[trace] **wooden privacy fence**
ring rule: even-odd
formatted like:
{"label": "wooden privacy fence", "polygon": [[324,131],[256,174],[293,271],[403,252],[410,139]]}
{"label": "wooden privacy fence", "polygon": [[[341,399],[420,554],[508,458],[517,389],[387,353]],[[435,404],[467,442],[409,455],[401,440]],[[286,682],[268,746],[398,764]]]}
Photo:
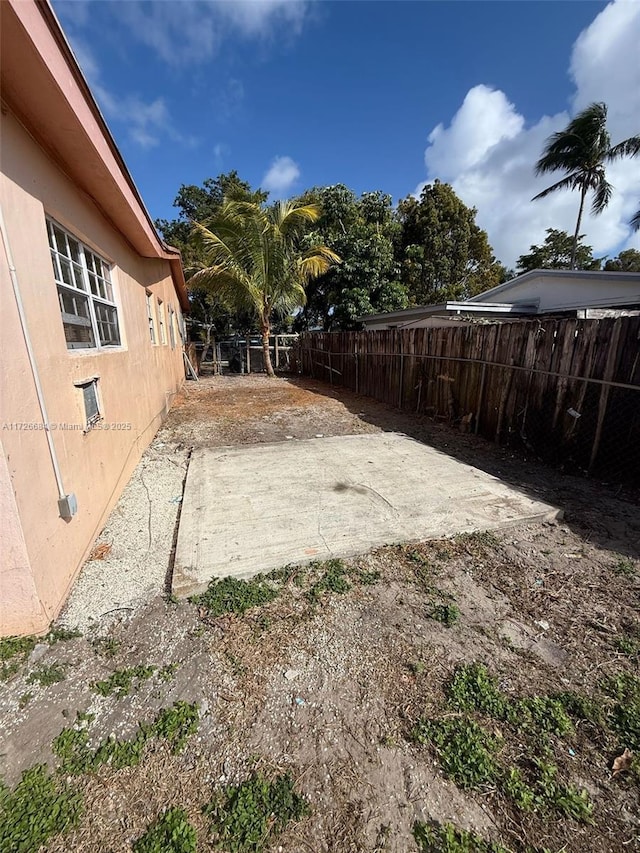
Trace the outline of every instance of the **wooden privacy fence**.
{"label": "wooden privacy fence", "polygon": [[543,319],[485,325],[344,333],[304,333],[299,340],[293,367],[300,372],[415,413],[458,424],[462,430],[479,434],[496,442],[523,446],[552,463],[591,472],[608,479],[626,479],[640,485],[640,316],[601,320]]}

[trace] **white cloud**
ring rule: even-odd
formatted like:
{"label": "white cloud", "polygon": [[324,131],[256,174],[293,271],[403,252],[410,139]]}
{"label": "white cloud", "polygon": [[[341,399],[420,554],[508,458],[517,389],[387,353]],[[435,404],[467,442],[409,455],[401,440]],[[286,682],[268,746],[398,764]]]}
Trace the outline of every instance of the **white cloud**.
{"label": "white cloud", "polygon": [[300,170],[298,166],[292,158],[288,156],[277,156],[261,181],[261,186],[275,196],[280,198],[287,194],[287,193],[300,176]]}
{"label": "white cloud", "polygon": [[95,58],[86,43],[75,37],[73,41],[73,49],[77,60],[105,117],[115,123],[124,124],[131,139],[144,148],[151,148],[161,143],[163,137],[187,147],[193,147],[199,142],[195,137],[182,135],[174,125],[164,98],[158,97],[150,101],[146,101],[134,94],[123,97],[116,96],[102,84],[100,70]]}
{"label": "white cloud", "polygon": [[[428,181],[438,178],[450,182],[466,204],[477,207],[477,224],[486,229],[497,257],[509,266],[534,243],[541,243],[549,226],[574,232],[579,201],[577,193],[561,192],[535,202],[531,198],[563,175],[535,176],[534,165],[541,155],[548,136],[566,126],[571,117],[568,112],[542,117],[530,126],[503,92],[479,85],[470,90],[448,127],[440,123],[429,135],[425,158]],[[632,61],[640,41],[640,4],[618,0],[605,8],[581,34],[574,45],[570,69],[576,88],[572,103],[572,114],[595,101],[604,101],[609,107],[609,126],[613,143],[640,132],[640,64]],[[640,160],[634,157],[607,167],[608,178],[615,188],[611,204],[600,217],[584,216],[581,229],[596,255],[611,254],[626,246],[640,246],[640,235],[632,236],[627,222],[640,204]]]}
{"label": "white cloud", "polygon": [[214,145],[213,150],[214,163],[215,167],[218,171],[222,171],[226,159],[230,152],[229,147],[225,143],[219,142]]}
{"label": "white cloud", "polygon": [[222,41],[229,35],[238,35],[248,38],[270,38],[276,29],[285,29],[288,36],[298,34],[303,26],[308,4],[307,0],[212,0],[206,3],[195,0],[187,0],[146,3],[135,0],[127,0],[127,2],[111,3],[113,14],[126,24],[132,36],[155,51],[166,62],[174,66],[204,63],[216,53]]}

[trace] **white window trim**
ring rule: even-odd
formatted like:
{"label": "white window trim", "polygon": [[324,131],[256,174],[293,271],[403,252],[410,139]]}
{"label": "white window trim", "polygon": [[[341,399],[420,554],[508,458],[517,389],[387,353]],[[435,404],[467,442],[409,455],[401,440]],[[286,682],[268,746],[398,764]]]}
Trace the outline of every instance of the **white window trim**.
{"label": "white window trim", "polygon": [[167,339],[165,319],[166,314],[165,313],[164,302],[158,298],[156,300],[157,304],[157,308],[159,331],[159,341],[160,345],[167,345]]}
{"label": "white window trim", "polygon": [[[51,235],[49,229],[50,225],[58,229],[78,245],[81,271],[86,289],[75,287],[66,283],[61,274],[58,278],[54,271],[54,279],[56,286],[56,294],[58,287],[71,294],[78,294],[83,298],[87,299],[89,318],[94,339],[94,345],[69,347],[65,337],[67,352],[75,355],[89,352],[93,355],[97,352],[118,351],[123,349],[123,332],[120,316],[120,307],[116,298],[117,289],[113,274],[114,266],[99,253],[52,217],[46,216],[48,248],[51,257],[51,249],[55,251],[56,257],[61,256],[73,263],[73,259],[58,250],[55,232]],[[99,259],[101,263],[109,272],[108,282],[111,286],[113,301],[94,295],[91,289],[89,278],[89,269],[86,259],[85,250]],[[102,344],[100,340],[99,327],[94,302],[115,309],[117,329],[119,340],[119,344]],[[79,318],[75,315],[68,315],[61,311],[60,316],[63,323],[77,324]],[[50,245],[53,238],[54,246]],[[56,268],[60,268],[58,261]]]}
{"label": "white window trim", "polygon": [[[81,403],[85,424],[83,431],[86,434],[92,431],[95,425],[104,419],[103,408],[99,385],[100,376],[96,375],[79,381],[75,381],[74,386],[82,393]],[[87,417],[86,404],[84,397],[84,388],[93,384],[96,402],[97,412],[91,418]]]}
{"label": "white window trim", "polygon": [[156,321],[154,316],[153,303],[153,295],[151,291],[145,289],[145,294],[147,310],[148,324],[148,328],[150,336],[150,341],[153,347],[158,345],[158,336],[156,330]]}

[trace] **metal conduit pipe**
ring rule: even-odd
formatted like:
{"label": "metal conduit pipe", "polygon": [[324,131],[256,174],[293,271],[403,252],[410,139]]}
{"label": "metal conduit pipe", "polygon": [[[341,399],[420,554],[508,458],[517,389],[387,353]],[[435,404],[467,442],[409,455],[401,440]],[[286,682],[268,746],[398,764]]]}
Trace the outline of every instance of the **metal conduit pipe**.
{"label": "metal conduit pipe", "polygon": [[76,501],[74,495],[68,495],[65,491],[52,434],[49,428],[49,422],[43,390],[41,384],[37,365],[29,333],[16,270],[13,260],[2,208],[0,204],[0,231],[7,261],[22,332],[24,339],[43,423],[46,438],[59,497],[58,503],[61,517],[69,518],[76,513]]}

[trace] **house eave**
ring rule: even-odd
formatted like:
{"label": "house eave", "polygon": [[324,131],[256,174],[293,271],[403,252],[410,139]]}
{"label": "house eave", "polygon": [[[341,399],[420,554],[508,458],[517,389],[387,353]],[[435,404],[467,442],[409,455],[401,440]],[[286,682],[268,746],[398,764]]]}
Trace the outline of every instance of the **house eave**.
{"label": "house eave", "polygon": [[12,113],[58,166],[94,203],[137,253],[143,257],[164,259],[169,262],[176,292],[183,310],[188,310],[189,304],[179,252],[164,245],[146,208],[48,0],[4,0],[0,5],[0,39],[2,107]]}

